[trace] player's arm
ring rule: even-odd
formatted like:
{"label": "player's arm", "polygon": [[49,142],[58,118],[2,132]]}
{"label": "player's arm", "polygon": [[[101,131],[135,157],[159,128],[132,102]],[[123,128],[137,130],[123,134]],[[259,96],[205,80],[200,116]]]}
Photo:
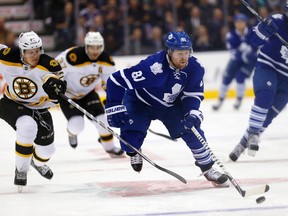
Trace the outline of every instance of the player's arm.
{"label": "player's arm", "polygon": [[201,111],[199,110],[201,103],[204,98],[204,84],[203,80],[204,70],[205,69],[200,66],[199,66],[196,73],[194,73],[194,76],[190,77],[188,82],[184,89],[183,90],[183,94],[181,97],[183,111],[184,115],[184,119],[183,124],[184,124],[184,128],[189,130],[190,131],[193,126],[197,127],[201,127],[200,126],[203,120],[203,115]]}
{"label": "player's arm", "polygon": [[276,19],[272,16],[270,16],[263,22],[259,22],[258,25],[253,28],[253,33],[251,37],[251,40],[255,46],[259,46],[263,45],[266,41],[276,33],[278,29],[278,27]]}

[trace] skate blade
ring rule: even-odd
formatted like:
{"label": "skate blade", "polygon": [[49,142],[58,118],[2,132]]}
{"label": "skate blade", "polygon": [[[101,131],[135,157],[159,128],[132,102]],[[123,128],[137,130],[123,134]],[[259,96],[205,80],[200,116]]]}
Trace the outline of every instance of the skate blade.
{"label": "skate blade", "polygon": [[24,186],[18,186],[18,193],[21,193],[23,189]]}
{"label": "skate blade", "polygon": [[118,155],[112,154],[114,153],[108,153],[111,158],[125,158],[125,155],[124,154]]}
{"label": "skate blade", "polygon": [[250,149],[248,149],[247,154],[250,156],[255,157],[257,151]]}

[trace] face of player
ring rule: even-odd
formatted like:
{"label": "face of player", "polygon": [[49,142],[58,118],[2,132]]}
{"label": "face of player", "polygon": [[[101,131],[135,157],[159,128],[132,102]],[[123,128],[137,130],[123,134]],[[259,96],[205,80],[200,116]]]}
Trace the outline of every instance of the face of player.
{"label": "face of player", "polygon": [[236,30],[238,30],[239,32],[243,32],[247,25],[245,21],[237,21],[234,23]]}
{"label": "face of player", "polygon": [[100,55],[102,50],[102,46],[92,46],[88,45],[87,48],[87,53],[90,59],[92,60],[96,60],[99,56]]}
{"label": "face of player", "polygon": [[171,60],[173,64],[176,68],[181,69],[185,68],[187,66],[189,57],[190,57],[191,51],[189,50],[175,50],[171,53],[170,58],[171,56]]}
{"label": "face of player", "polygon": [[23,57],[23,61],[27,64],[28,64],[33,67],[37,65],[39,61],[41,53],[41,49],[39,48],[35,48],[37,49],[24,50]]}

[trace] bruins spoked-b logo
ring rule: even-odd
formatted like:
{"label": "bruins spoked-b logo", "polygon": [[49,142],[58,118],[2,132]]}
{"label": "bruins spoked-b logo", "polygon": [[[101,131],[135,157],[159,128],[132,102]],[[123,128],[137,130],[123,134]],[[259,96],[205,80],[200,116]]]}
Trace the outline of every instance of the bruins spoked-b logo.
{"label": "bruins spoked-b logo", "polygon": [[80,79],[80,82],[82,86],[86,87],[92,84],[93,82],[99,78],[99,75],[94,74],[90,74],[90,75],[85,76]]}
{"label": "bruins spoked-b logo", "polygon": [[38,89],[36,83],[31,80],[25,77],[18,77],[13,80],[13,89],[15,93],[19,98],[24,99],[29,99],[34,96],[37,92]]}

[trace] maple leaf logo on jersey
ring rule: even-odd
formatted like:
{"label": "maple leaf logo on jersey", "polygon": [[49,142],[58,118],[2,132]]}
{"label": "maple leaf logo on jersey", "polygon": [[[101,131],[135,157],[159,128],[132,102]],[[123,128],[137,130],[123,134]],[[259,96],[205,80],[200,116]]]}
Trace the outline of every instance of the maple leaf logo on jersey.
{"label": "maple leaf logo on jersey", "polygon": [[155,74],[156,75],[158,73],[163,73],[162,66],[162,64],[157,62],[155,62],[151,67],[150,65],[151,72]]}
{"label": "maple leaf logo on jersey", "polygon": [[285,62],[287,65],[288,61],[288,48],[286,46],[282,46],[280,51],[281,55],[282,58],[286,60]]}

